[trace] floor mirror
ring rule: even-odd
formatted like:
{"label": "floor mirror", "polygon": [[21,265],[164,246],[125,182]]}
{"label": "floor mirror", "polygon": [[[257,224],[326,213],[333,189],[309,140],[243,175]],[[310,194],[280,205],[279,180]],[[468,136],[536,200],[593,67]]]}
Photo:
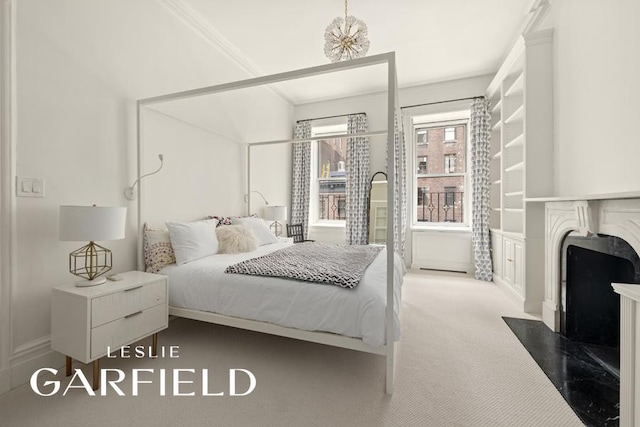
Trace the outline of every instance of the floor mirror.
{"label": "floor mirror", "polygon": [[380,171],[373,174],[369,182],[368,209],[368,243],[373,244],[386,244],[387,214],[387,176],[385,172]]}

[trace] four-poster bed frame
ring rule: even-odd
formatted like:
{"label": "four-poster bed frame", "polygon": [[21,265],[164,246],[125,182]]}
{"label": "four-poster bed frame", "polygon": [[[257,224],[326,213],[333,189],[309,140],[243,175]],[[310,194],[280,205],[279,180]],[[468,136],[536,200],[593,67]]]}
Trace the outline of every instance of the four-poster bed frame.
{"label": "four-poster bed frame", "polygon": [[[386,394],[393,394],[395,359],[395,348],[393,324],[394,306],[393,278],[394,266],[394,197],[395,163],[394,147],[395,115],[400,111],[397,96],[397,77],[394,51],[359,59],[314,67],[185,91],[144,99],[137,101],[137,112],[138,176],[142,175],[143,136],[141,130],[141,108],[147,106],[159,103],[259,86],[341,71],[383,64],[387,64],[387,86],[388,90],[387,105],[387,129],[373,132],[339,135],[351,138],[387,134],[387,172],[388,176],[387,197],[387,228],[386,241],[387,253],[386,266],[387,270],[386,315],[386,344],[375,347],[364,343],[361,339],[348,337],[330,333],[309,331],[279,326],[274,324],[250,320],[213,313],[169,306],[169,314],[181,317],[287,337],[386,356]],[[294,139],[248,143],[247,147],[247,195],[251,191],[250,176],[250,167],[251,147],[259,145],[291,143],[314,140],[319,138]],[[138,197],[138,231],[142,233],[144,220],[142,210],[141,197]],[[142,254],[142,235],[138,240],[138,269],[144,269]],[[143,185],[141,181],[138,191],[142,192]]]}

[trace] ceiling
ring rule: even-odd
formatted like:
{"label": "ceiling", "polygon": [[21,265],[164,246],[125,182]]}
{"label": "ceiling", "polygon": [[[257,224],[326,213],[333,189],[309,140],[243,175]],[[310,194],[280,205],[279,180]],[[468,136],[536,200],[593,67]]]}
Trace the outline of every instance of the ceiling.
{"label": "ceiling", "polygon": [[[494,73],[523,27],[533,0],[350,0],[348,12],[367,23],[371,45],[368,55],[396,51],[399,88]],[[325,27],[336,17],[344,14],[343,0],[304,1],[298,0],[242,0],[231,2],[227,0],[165,0],[165,5],[170,8],[180,8],[181,12],[200,22],[199,31],[212,31],[216,40],[240,63],[254,75],[265,75],[328,63],[323,51]],[[385,90],[386,81],[364,75],[350,80],[336,78],[320,90],[303,82],[290,84],[279,89],[292,103],[298,104],[356,94]]]}
{"label": "ceiling", "polygon": [[[43,84],[58,86],[70,85],[69,76],[79,74],[92,83],[89,87],[115,93],[123,100],[141,99],[329,63],[323,49],[325,27],[344,11],[342,0],[112,0],[21,0],[17,12],[18,85],[22,76],[40,70]],[[515,40],[531,16],[528,12],[541,0],[350,0],[349,12],[367,23],[371,45],[368,55],[395,51],[400,88],[495,73]],[[378,66],[270,85],[280,97],[263,88],[247,91],[233,101],[223,96],[156,107],[159,111],[237,141],[255,140],[245,125],[246,115],[255,111],[262,120],[258,131],[261,139],[279,139],[282,112],[300,104],[386,90],[386,67]],[[268,107],[267,98],[283,108]],[[273,137],[266,124],[273,124]]]}

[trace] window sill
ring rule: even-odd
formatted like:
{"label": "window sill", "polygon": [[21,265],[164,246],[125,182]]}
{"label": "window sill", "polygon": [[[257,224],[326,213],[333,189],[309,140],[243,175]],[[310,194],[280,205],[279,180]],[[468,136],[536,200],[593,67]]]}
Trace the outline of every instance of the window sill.
{"label": "window sill", "polygon": [[344,228],[345,226],[345,222],[343,221],[339,221],[341,222],[335,221],[337,222],[318,222],[309,224],[309,227],[317,227],[336,228]]}
{"label": "window sill", "polygon": [[433,225],[429,226],[423,225],[414,225],[410,228],[412,232],[434,232],[457,233],[471,233],[471,227],[465,225],[453,226]]}

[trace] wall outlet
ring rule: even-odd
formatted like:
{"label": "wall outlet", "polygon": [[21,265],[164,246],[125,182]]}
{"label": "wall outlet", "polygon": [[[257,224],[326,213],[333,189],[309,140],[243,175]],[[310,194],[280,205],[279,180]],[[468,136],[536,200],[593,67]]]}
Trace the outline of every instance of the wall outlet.
{"label": "wall outlet", "polygon": [[45,185],[44,178],[40,178],[22,177],[18,176],[16,180],[16,197],[32,197],[43,198],[45,194]]}

